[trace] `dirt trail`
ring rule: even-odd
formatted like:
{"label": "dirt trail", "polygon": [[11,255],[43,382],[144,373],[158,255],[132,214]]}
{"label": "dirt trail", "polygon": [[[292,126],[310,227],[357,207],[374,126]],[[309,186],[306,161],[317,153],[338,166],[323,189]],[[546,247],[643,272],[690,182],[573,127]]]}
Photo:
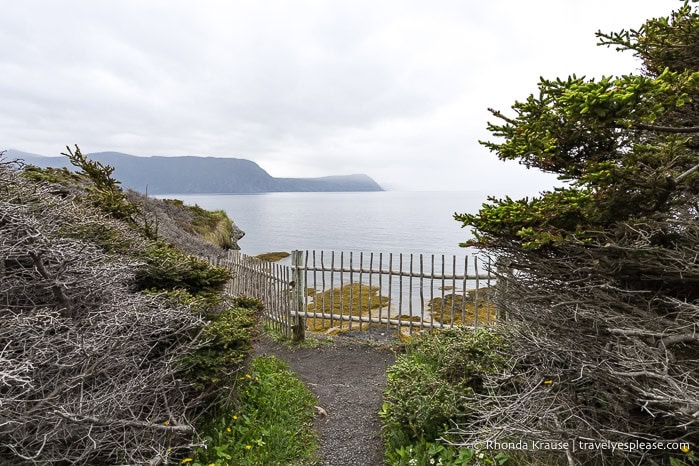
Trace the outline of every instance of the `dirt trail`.
{"label": "dirt trail", "polygon": [[386,380],[385,371],[394,361],[394,354],[389,345],[370,343],[348,337],[334,337],[332,343],[325,343],[315,348],[291,348],[275,342],[263,334],[254,345],[257,355],[273,355],[286,362],[291,368],[317,397],[319,406],[323,411],[315,417],[315,425],[320,437],[320,452],[323,460],[322,464],[328,466],[377,466],[383,464],[383,445],[380,433],[380,426],[377,414],[382,404],[382,395]]}

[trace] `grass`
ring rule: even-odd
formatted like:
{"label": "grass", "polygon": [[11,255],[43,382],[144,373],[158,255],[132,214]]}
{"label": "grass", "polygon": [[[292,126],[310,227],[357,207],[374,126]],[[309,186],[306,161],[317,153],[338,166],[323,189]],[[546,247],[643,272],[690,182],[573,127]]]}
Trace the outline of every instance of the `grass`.
{"label": "grass", "polygon": [[233,234],[233,226],[231,221],[223,211],[214,211],[213,214],[218,214],[219,220],[213,228],[207,231],[202,235],[204,239],[225,249],[230,249],[234,247],[234,242],[232,238]]}
{"label": "grass", "polygon": [[330,345],[334,343],[333,336],[312,336],[306,335],[303,341],[293,341],[293,339],[289,339],[276,329],[269,326],[265,325],[264,329],[266,334],[275,342],[288,348],[318,348],[324,345]]}
{"label": "grass", "polygon": [[181,200],[175,199],[165,199],[164,202],[175,205],[185,210],[192,216],[190,223],[180,225],[184,230],[197,234],[209,242],[225,249],[231,249],[234,244],[232,237],[233,233],[233,223],[224,210],[206,210],[197,205],[192,206],[184,204]]}
{"label": "grass", "polygon": [[237,465],[241,466],[264,465],[311,465],[317,462],[317,438],[312,426],[316,402],[315,398],[286,364],[272,356],[263,356],[252,360],[252,372],[239,376],[240,407],[237,411],[224,413],[213,419],[205,429],[204,438],[207,448],[197,448],[192,457],[184,458],[180,463],[192,466],[218,466]]}
{"label": "grass", "polygon": [[[388,304],[388,296],[378,297],[379,287],[357,283],[353,283],[330,289],[318,294],[314,289],[309,289],[309,296],[314,297],[314,302],[308,305],[308,312],[331,314],[338,316],[370,317],[372,310],[379,309]],[[306,322],[307,328],[315,332],[325,332],[331,329],[336,334],[350,329],[350,322],[343,320],[334,320],[318,318],[308,318]],[[352,322],[352,329],[366,329],[370,323]]]}
{"label": "grass", "polygon": [[186,206],[193,213],[192,228],[206,240],[225,249],[229,249],[233,247],[233,238],[232,240],[233,228],[232,222],[224,210],[207,211],[197,206]]}

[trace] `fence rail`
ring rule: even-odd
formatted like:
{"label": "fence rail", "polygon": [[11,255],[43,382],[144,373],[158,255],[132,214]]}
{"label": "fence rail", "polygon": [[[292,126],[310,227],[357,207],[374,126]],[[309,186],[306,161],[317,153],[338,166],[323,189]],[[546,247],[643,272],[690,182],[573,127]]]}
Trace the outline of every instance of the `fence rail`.
{"label": "fence rail", "polygon": [[447,327],[489,325],[498,318],[492,299],[495,281],[490,260],[481,261],[476,255],[458,262],[456,257],[429,255],[367,253],[311,251],[293,251],[291,265],[265,262],[233,250],[219,265],[230,267],[233,277],[227,291],[232,294],[254,296],[265,302],[265,321],[288,336],[292,334],[300,340],[306,328],[313,331],[330,333],[365,330],[378,327],[395,328],[403,335],[410,335],[415,332]]}
{"label": "fence rail", "polygon": [[259,260],[253,257],[245,255],[238,251],[230,251],[227,257],[218,261],[217,265],[230,268],[232,278],[225,289],[227,293],[234,296],[248,296],[260,299],[264,304],[264,323],[279,331],[287,337],[291,336],[291,329],[293,325],[292,316],[292,303],[290,299],[290,291],[293,281],[290,267],[279,264]]}

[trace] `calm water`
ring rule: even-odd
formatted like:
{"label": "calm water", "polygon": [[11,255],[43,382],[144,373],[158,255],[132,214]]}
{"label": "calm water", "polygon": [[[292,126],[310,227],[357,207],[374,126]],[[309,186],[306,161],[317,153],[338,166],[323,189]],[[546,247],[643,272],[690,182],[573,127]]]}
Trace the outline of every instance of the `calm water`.
{"label": "calm water", "polygon": [[456,255],[462,257],[473,252],[457,246],[470,237],[469,228],[462,229],[460,223],[453,219],[453,213],[475,212],[486,199],[488,193],[471,191],[455,192],[410,192],[389,191],[385,192],[337,193],[273,193],[246,195],[164,195],[159,197],[180,199],[189,204],[197,204],[206,209],[223,209],[246,234],[239,244],[243,252],[253,255],[269,251],[314,250],[352,251],[414,254]]}

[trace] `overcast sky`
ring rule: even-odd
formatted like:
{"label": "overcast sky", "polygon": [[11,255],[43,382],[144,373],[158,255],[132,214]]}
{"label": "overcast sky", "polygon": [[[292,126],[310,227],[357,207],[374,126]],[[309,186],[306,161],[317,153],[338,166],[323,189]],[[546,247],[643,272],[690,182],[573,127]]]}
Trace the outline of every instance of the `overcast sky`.
{"label": "overcast sky", "polygon": [[84,152],[117,151],[138,155],[202,155],[249,158],[273,175],[287,177],[366,173],[388,189],[444,190],[545,187],[551,180],[512,163],[500,162],[476,141],[487,138],[488,106],[507,111],[512,103],[535,91],[538,77],[596,76],[638,72],[639,64],[631,54],[596,46],[595,32],[639,27],[647,17],[665,16],[682,4],[677,0],[347,0],[255,0],[116,0],[110,1],[0,0],[0,148],[57,156],[67,144],[79,144]]}

